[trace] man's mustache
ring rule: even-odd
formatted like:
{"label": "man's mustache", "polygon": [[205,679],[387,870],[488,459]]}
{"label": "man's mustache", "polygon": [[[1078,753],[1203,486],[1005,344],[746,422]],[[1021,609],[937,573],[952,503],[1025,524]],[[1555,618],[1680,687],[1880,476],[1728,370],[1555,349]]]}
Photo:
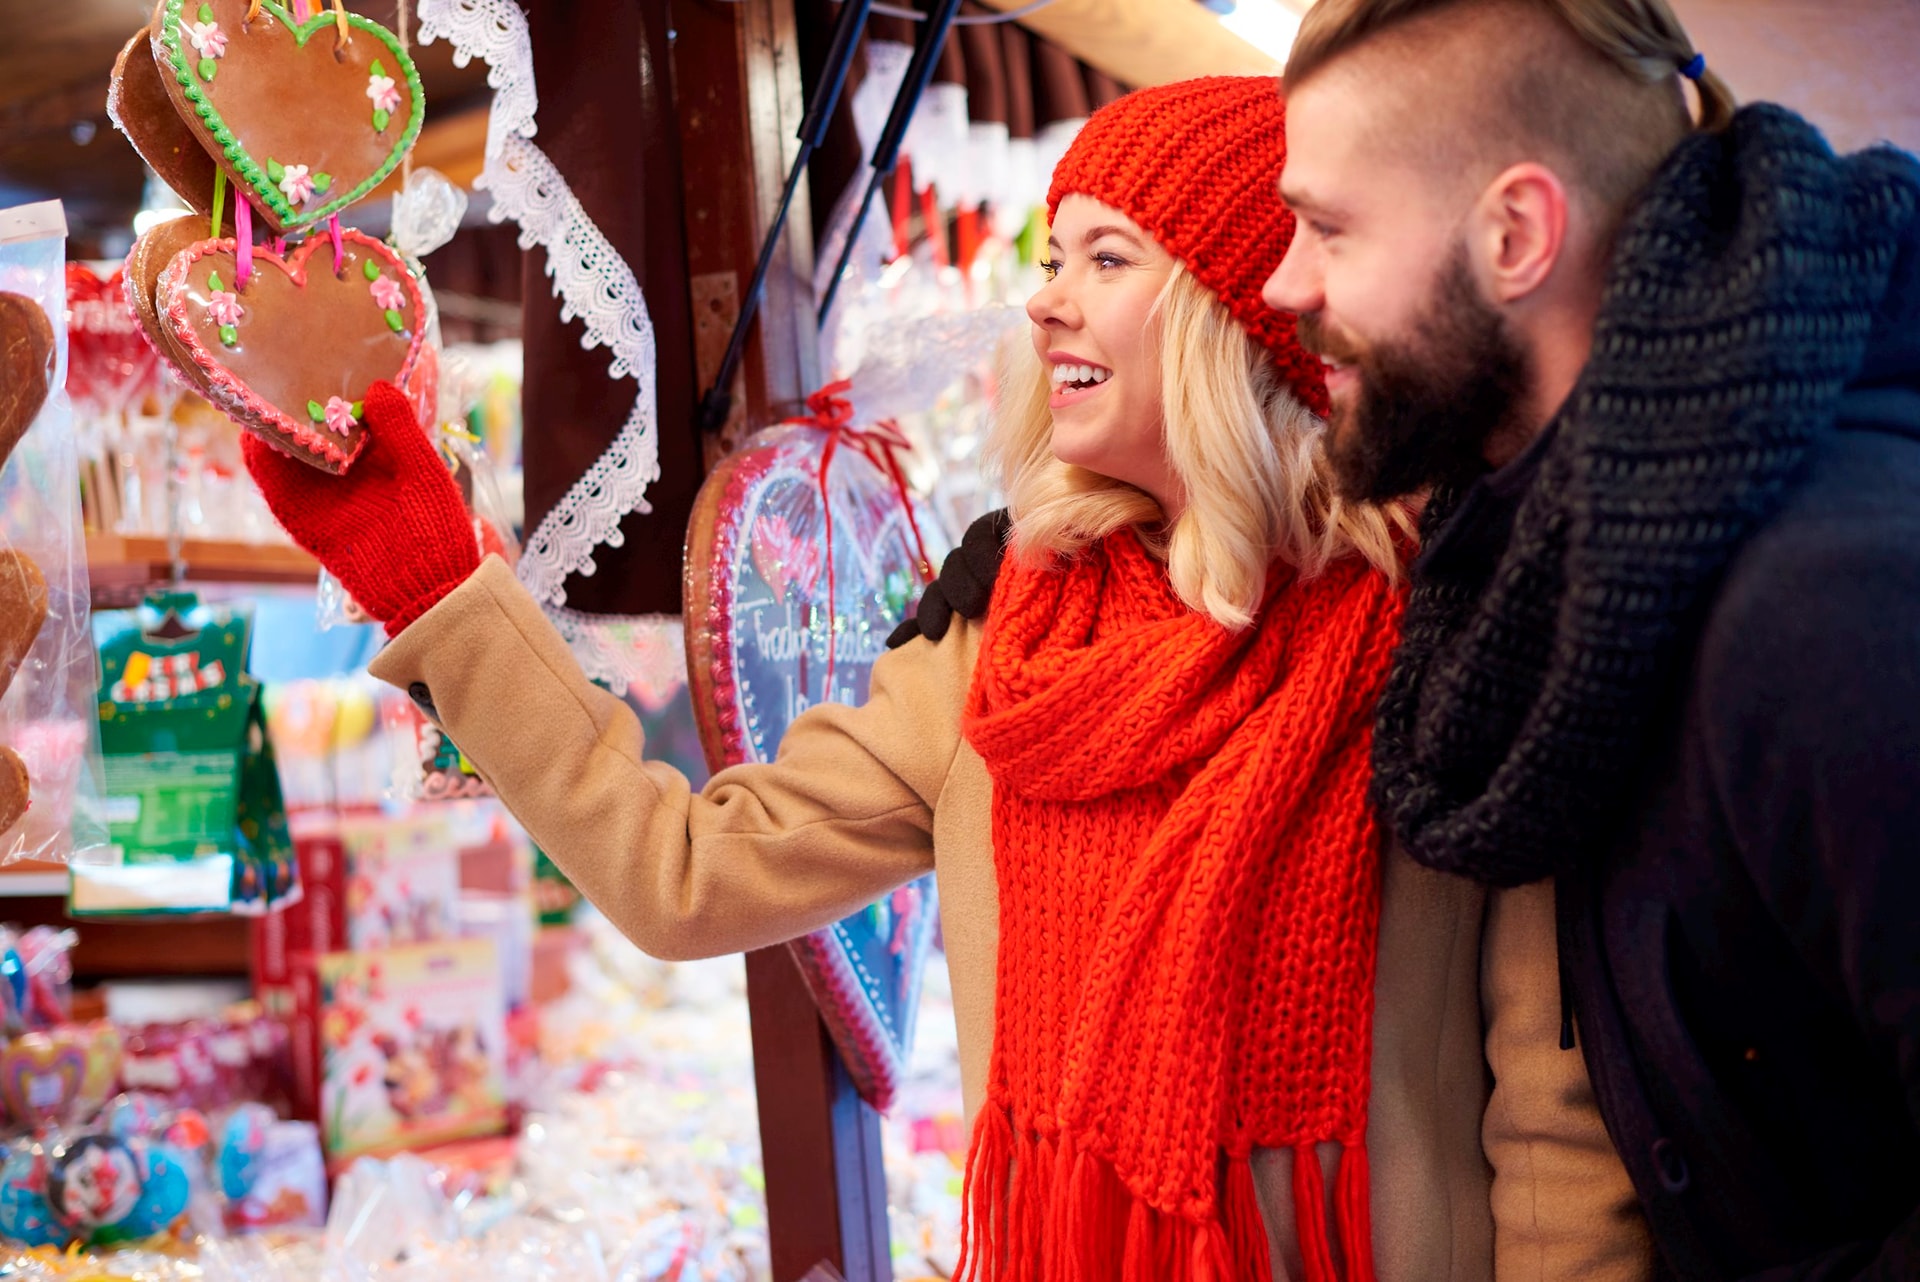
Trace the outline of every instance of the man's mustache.
{"label": "man's mustache", "polygon": [[1312,355],[1341,364],[1360,364],[1365,355],[1365,348],[1330,325],[1317,313],[1299,314],[1296,319],[1296,332],[1302,347]]}

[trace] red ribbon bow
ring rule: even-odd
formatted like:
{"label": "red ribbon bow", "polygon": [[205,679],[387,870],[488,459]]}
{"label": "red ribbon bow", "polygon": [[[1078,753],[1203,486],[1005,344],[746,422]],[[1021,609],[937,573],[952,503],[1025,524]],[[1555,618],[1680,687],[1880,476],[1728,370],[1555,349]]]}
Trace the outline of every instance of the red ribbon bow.
{"label": "red ribbon bow", "polygon": [[851,389],[851,380],[841,378],[807,396],[808,416],[786,419],[783,423],[811,427],[828,433],[819,462],[819,484],[825,524],[829,638],[827,662],[827,695],[831,698],[835,666],[837,589],[833,545],[833,515],[828,482],[829,468],[843,441],[859,451],[890,480],[913,537],[917,556],[916,569],[925,583],[933,580],[933,569],[915,516],[912,495],[898,454],[912,448],[893,419],[857,427],[853,423],[853,406],[847,394]]}

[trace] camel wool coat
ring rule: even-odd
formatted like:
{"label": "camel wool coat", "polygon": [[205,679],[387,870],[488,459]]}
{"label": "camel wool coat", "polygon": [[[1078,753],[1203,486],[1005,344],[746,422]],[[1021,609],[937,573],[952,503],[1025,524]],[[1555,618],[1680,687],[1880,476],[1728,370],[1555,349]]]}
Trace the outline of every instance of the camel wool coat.
{"label": "camel wool coat", "polygon": [[[939,643],[920,637],[877,661],[865,706],[818,705],[791,724],[774,764],[730,767],[697,792],[675,768],[645,759],[642,728],[628,704],[586,679],[561,638],[503,561],[493,558],[394,640],[370,666],[375,675],[407,691],[448,733],[534,839],[602,912],[642,949],[665,960],[712,956],[769,946],[826,926],[929,870],[937,875],[969,1121],[982,1104],[992,1048],[998,939],[990,775],[959,731],[981,629],[960,617]],[[1381,1282],[1636,1282],[1650,1275],[1650,1249],[1623,1170],[1602,1129],[1578,1052],[1559,1051],[1560,995],[1554,959],[1551,887],[1489,897],[1475,884],[1422,869],[1398,852],[1385,855],[1368,1136],[1377,1276]],[[1274,1248],[1275,1277],[1299,1276],[1287,1152],[1256,1154],[1256,1179]],[[1482,985],[1483,927],[1490,955],[1505,958],[1497,982]]]}

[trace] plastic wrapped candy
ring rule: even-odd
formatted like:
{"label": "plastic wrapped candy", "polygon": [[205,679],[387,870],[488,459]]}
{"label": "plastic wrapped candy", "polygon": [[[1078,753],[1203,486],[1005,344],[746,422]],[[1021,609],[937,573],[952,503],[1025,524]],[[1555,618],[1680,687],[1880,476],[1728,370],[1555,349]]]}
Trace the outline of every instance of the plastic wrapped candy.
{"label": "plastic wrapped candy", "polygon": [[[894,451],[901,443],[885,424],[856,429],[838,385],[810,398],[814,422],[782,426],[756,435],[713,470],[695,502],[685,559],[689,675],[710,766],[772,761],[785,730],[802,711],[818,702],[863,703],[872,668],[946,548],[933,515],[909,493]],[[859,1091],[876,1108],[886,1109],[898,1086],[912,1041],[920,975],[937,920],[936,889],[930,876],[909,884],[852,917],[789,945]]]}
{"label": "plastic wrapped candy", "polygon": [[0,211],[0,864],[26,858],[66,860],[75,854],[105,848],[106,836],[93,807],[99,791],[93,648],[88,626],[90,602],[72,409],[64,389],[67,359],[65,219],[57,201]]}

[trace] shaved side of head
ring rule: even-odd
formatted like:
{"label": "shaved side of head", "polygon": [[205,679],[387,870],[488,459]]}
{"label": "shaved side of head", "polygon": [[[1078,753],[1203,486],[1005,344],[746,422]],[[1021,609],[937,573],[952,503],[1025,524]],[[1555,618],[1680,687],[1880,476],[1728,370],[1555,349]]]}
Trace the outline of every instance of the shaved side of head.
{"label": "shaved side of head", "polygon": [[[1523,162],[1541,163],[1558,175],[1603,233],[1611,233],[1663,160],[1694,126],[1679,72],[1693,51],[1662,0],[1319,0],[1304,20],[1285,74],[1290,95],[1321,79],[1350,81],[1366,104],[1368,141],[1396,160],[1412,162],[1467,191],[1477,191],[1504,169]],[[1717,127],[1731,113],[1731,99],[1716,80],[1701,79],[1702,127]]]}

